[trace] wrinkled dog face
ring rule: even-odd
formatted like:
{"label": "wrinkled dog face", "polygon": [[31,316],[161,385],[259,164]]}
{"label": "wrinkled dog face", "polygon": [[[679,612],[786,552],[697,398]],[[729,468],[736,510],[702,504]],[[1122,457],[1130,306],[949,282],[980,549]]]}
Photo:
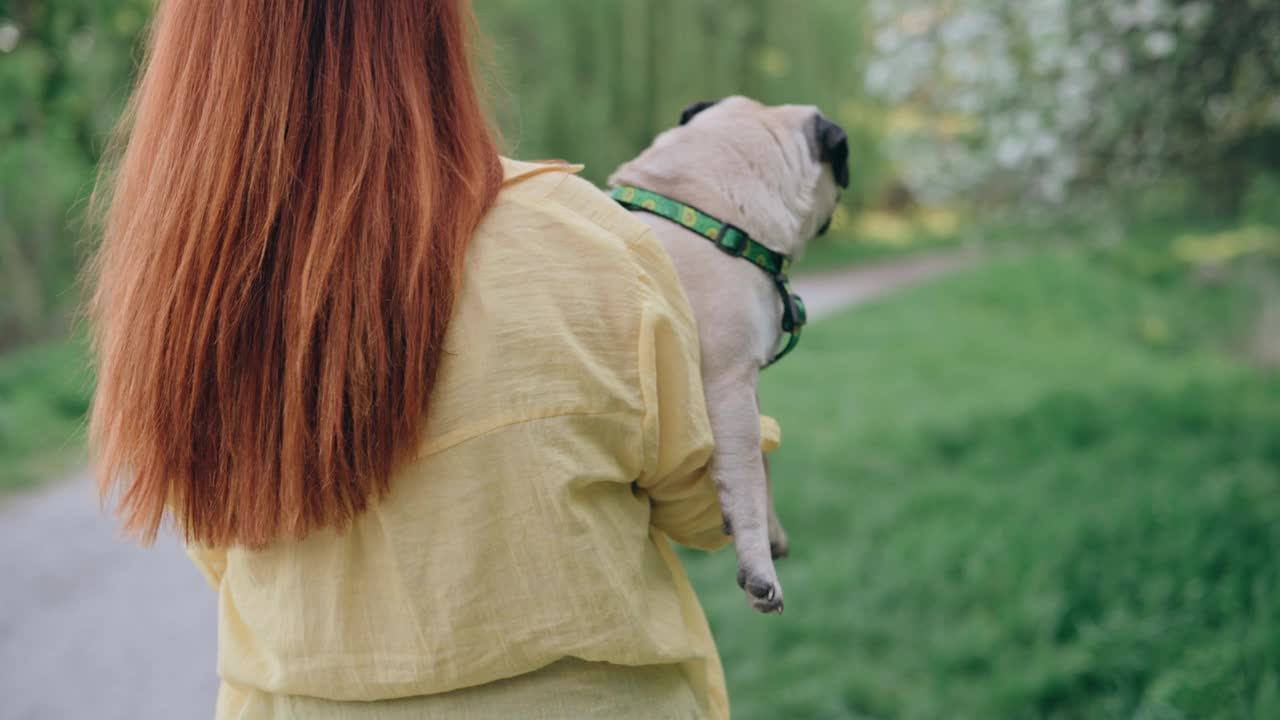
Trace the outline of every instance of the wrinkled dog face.
{"label": "wrinkled dog face", "polygon": [[849,183],[849,152],[847,134],[841,127],[827,118],[814,106],[767,106],[745,97],[735,96],[720,101],[695,103],[683,110],[680,125],[716,132],[721,138],[728,138],[738,152],[758,162],[753,163],[771,184],[771,190],[779,194],[790,211],[801,220],[800,237],[794,239],[798,245],[827,231],[842,191]]}

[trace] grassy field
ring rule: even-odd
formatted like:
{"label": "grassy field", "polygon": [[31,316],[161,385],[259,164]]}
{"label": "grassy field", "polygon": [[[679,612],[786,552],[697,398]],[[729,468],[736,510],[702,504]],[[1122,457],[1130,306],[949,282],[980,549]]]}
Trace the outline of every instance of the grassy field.
{"label": "grassy field", "polygon": [[61,477],[83,460],[83,419],[89,404],[91,382],[87,371],[85,346],[78,338],[54,342],[0,356],[0,495]]}
{"label": "grassy field", "polygon": [[780,565],[788,609],[782,618],[751,614],[733,583],[732,553],[687,556],[724,656],[736,718],[981,720],[1142,718],[1148,720],[1280,717],[1280,454],[1280,384],[1225,354],[1249,300],[1237,286],[1199,287],[1140,276],[1114,257],[1062,252],[997,261],[982,269],[821,323],[809,330],[799,352],[765,375],[763,408],[782,422],[785,444],[772,463],[781,515],[790,532],[792,556]]}

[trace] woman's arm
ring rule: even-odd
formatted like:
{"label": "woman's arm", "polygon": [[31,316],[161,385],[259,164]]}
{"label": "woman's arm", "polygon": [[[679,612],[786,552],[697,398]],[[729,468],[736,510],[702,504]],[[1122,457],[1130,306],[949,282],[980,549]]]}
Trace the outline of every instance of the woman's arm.
{"label": "woman's arm", "polygon": [[[636,486],[648,495],[652,508],[651,523],[679,543],[699,549],[714,550],[728,544],[718,499],[708,471],[714,445],[706,408],[701,376],[698,334],[691,309],[669,259],[652,232],[647,230],[631,243],[641,274],[643,298],[640,334],[640,378],[645,408],[643,426],[645,464]],[[780,431],[775,420],[761,417],[762,451],[771,451],[780,445]]]}

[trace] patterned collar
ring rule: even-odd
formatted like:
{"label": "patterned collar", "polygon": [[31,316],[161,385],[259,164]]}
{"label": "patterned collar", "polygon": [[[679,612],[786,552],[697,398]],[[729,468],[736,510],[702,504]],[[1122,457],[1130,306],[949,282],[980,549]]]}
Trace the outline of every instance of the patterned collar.
{"label": "patterned collar", "polygon": [[720,220],[692,206],[653,192],[629,186],[614,188],[610,197],[629,210],[647,212],[669,220],[713,242],[719,249],[732,256],[745,259],[770,275],[783,301],[782,331],[788,335],[786,343],[766,366],[774,364],[797,346],[807,315],[802,299],[792,292],[786,273],[790,266],[790,257],[767,248],[751,238],[746,232],[731,224]]}

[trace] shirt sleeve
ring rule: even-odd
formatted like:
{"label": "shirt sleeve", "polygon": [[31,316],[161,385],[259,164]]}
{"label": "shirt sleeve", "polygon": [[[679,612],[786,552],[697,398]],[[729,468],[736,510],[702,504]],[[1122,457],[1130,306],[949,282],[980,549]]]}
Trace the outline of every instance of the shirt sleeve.
{"label": "shirt sleeve", "polygon": [[[650,230],[645,232],[633,246],[640,267],[644,309],[640,325],[640,380],[645,408],[643,421],[644,470],[636,484],[649,498],[652,510],[651,523],[675,541],[697,549],[714,550],[726,545],[731,539],[723,533],[723,522],[717,495],[708,471],[714,445],[702,385],[698,333],[689,303],[666,254]],[[769,452],[779,447],[781,438],[778,424],[772,418],[760,417],[762,451]]]}

